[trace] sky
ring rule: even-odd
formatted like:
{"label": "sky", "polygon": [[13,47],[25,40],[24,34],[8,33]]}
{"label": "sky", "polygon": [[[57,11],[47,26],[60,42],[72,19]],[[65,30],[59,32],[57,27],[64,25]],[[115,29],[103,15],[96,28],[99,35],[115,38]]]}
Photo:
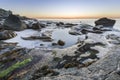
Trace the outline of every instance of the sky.
{"label": "sky", "polygon": [[120,0],[0,0],[0,8],[7,9],[5,10],[10,10],[15,14],[20,14],[20,15],[29,17],[34,18],[90,18],[107,17],[117,18],[119,17],[120,19]]}

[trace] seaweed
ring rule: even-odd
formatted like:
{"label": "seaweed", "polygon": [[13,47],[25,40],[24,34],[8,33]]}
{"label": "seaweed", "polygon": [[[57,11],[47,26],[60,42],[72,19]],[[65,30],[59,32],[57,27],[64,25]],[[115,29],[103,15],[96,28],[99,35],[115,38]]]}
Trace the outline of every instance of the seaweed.
{"label": "seaweed", "polygon": [[0,78],[2,78],[8,75],[8,74],[16,69],[26,65],[28,63],[32,61],[32,60],[33,59],[29,58],[22,61],[23,62],[18,62],[14,64],[10,67],[5,70],[1,71],[0,74]]}

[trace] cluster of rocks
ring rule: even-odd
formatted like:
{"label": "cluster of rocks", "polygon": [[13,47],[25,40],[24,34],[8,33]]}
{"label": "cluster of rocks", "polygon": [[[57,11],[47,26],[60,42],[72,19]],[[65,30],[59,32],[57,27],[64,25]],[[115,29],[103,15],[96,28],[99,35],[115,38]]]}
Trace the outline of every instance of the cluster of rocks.
{"label": "cluster of rocks", "polygon": [[88,66],[99,59],[96,54],[100,52],[99,51],[94,49],[91,49],[91,47],[98,46],[104,46],[104,44],[97,42],[99,43],[85,43],[78,45],[78,49],[74,52],[74,56],[69,56],[69,54],[64,56],[61,58],[56,66],[56,68],[60,69],[61,68],[66,68],[79,67],[79,68]]}
{"label": "cluster of rocks", "polygon": [[111,31],[116,21],[114,20],[113,20],[106,18],[102,18],[100,19],[96,21],[95,20],[95,25],[97,26],[94,27],[90,25],[85,24],[81,24],[77,26],[73,26],[71,30],[69,32],[70,34],[75,35],[85,34],[90,33],[95,33],[100,34],[106,31]]}

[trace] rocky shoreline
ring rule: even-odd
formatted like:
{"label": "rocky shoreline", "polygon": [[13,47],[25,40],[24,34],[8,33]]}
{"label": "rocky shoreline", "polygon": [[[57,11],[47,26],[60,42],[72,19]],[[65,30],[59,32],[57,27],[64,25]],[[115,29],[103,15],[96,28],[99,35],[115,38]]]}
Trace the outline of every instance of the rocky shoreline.
{"label": "rocky shoreline", "polygon": [[[35,19],[32,19],[19,16],[12,14],[12,12],[6,11],[7,15],[3,15],[1,12],[1,16],[0,31],[0,80],[119,80],[120,78],[120,72],[119,65],[120,65],[119,61],[120,53],[119,55],[120,49],[119,51],[120,43],[120,34],[119,36],[120,31],[113,29],[113,27],[116,21],[106,18],[102,18],[94,22],[96,26],[92,26],[88,24],[82,24],[84,23],[78,24],[71,23],[57,22],[49,22],[47,21],[43,23]],[[57,28],[70,28],[69,34],[76,36],[77,35],[84,35],[84,39],[79,38],[76,44],[67,48],[59,49],[60,48],[46,49],[46,50],[38,48],[34,48],[30,49],[21,47],[21,46],[16,45],[19,43],[12,43],[4,42],[4,40],[10,39],[15,37],[17,36],[15,32],[16,31],[21,31],[27,29],[32,29],[38,31],[47,27],[49,27],[49,25],[56,25]],[[55,40],[51,38],[52,33],[49,31],[43,33],[41,35],[25,37],[21,37],[22,39],[27,40],[41,40],[49,42],[51,42],[52,46],[63,46],[67,43],[62,40],[59,40],[53,43],[50,41]],[[41,44],[41,46],[43,45],[45,44]]]}

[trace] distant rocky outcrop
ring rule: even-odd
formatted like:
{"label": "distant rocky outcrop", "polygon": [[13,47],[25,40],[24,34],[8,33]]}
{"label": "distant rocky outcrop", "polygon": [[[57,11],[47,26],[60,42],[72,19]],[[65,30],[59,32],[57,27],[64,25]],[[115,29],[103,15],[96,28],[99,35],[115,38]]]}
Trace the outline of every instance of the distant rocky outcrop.
{"label": "distant rocky outcrop", "polygon": [[95,25],[98,26],[99,25],[103,25],[105,27],[113,27],[116,21],[111,19],[105,18],[100,18],[99,20],[95,21]]}
{"label": "distant rocky outcrop", "polygon": [[19,31],[27,28],[26,24],[21,21],[20,18],[15,15],[12,14],[8,16],[6,20],[5,19],[3,26],[4,24],[4,29],[9,30]]}
{"label": "distant rocky outcrop", "polygon": [[9,15],[13,13],[9,10],[8,11],[0,8],[0,18],[5,18],[9,16]]}

